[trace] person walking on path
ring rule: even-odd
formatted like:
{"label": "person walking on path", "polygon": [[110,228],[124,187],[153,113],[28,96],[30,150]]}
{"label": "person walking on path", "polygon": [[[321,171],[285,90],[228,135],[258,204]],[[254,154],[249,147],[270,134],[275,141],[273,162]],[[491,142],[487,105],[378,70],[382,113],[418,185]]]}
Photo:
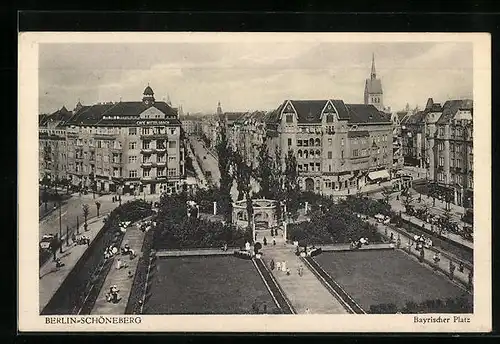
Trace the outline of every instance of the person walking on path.
{"label": "person walking on path", "polygon": [[270,264],[271,271],[272,269],[273,271],[275,267],[275,263],[273,259],[271,259]]}

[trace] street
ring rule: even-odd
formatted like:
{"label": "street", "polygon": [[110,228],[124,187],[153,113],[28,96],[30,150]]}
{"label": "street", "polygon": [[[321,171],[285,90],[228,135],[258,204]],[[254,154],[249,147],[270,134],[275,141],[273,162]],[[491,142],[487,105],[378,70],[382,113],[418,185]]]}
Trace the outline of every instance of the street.
{"label": "street", "polygon": [[[97,216],[97,208],[94,202],[99,201],[101,204],[100,211],[100,215],[108,213],[118,206],[120,202],[112,202],[113,195],[98,196],[97,194],[94,200],[92,193],[85,195],[80,195],[76,193],[62,205],[60,213],[57,209],[39,222],[39,233],[40,239],[43,235],[50,234],[55,234],[59,232],[59,215],[61,212],[61,225],[63,237],[66,233],[66,226],[69,226],[70,231],[76,228],[78,216],[80,228],[83,225],[84,221],[82,206],[84,204],[89,204],[89,211],[88,220],[96,216]],[[134,196],[122,196],[122,203],[135,198]],[[148,195],[145,199],[150,200],[155,199],[154,196],[158,199],[158,195]]]}
{"label": "street", "polygon": [[[191,145],[193,149],[194,154],[198,156],[201,163],[201,168],[205,171],[211,171],[212,179],[218,188],[220,185],[220,173],[217,159],[208,149],[204,147],[203,143],[196,138],[192,137],[194,138],[190,138]],[[234,202],[237,200],[238,193],[236,185],[236,181],[234,181],[231,191],[231,195]],[[257,192],[259,190],[259,186],[257,182],[252,178],[251,183],[253,192]]]}

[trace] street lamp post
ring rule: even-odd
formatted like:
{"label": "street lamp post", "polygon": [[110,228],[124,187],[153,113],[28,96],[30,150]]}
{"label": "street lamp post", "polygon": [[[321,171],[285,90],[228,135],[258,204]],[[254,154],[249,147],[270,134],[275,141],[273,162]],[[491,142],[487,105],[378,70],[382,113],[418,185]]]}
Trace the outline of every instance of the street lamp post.
{"label": "street lamp post", "polygon": [[60,249],[60,253],[63,253],[62,244],[62,221],[61,206],[61,202],[59,202],[59,237],[60,243],[59,247]]}

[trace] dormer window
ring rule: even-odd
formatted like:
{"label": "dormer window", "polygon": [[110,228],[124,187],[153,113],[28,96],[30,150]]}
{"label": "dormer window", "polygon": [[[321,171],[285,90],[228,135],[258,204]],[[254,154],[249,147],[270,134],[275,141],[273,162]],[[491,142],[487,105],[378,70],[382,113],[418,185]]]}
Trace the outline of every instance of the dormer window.
{"label": "dormer window", "polygon": [[293,123],[293,115],[291,114],[286,114],[286,123]]}
{"label": "dormer window", "polygon": [[334,120],[334,116],[332,114],[328,114],[326,117],[326,122],[328,123],[332,123]]}

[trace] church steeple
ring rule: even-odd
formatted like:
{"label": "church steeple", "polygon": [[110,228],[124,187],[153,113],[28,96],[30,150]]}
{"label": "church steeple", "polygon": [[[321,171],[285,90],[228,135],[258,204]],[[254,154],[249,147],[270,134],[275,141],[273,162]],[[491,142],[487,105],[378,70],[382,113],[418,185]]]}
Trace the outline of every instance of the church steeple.
{"label": "church steeple", "polygon": [[218,102],[217,111],[217,115],[222,115],[222,110],[220,101]]}
{"label": "church steeple", "polygon": [[372,58],[371,75],[370,77],[373,81],[373,79],[376,79],[376,73],[375,64],[374,53],[372,53]]}
{"label": "church steeple", "polygon": [[364,104],[368,105],[372,105],[376,107],[380,111],[384,110],[383,99],[383,93],[381,80],[377,76],[376,72],[375,63],[374,53],[372,53],[372,61],[371,68],[370,77],[365,80],[364,100]]}

